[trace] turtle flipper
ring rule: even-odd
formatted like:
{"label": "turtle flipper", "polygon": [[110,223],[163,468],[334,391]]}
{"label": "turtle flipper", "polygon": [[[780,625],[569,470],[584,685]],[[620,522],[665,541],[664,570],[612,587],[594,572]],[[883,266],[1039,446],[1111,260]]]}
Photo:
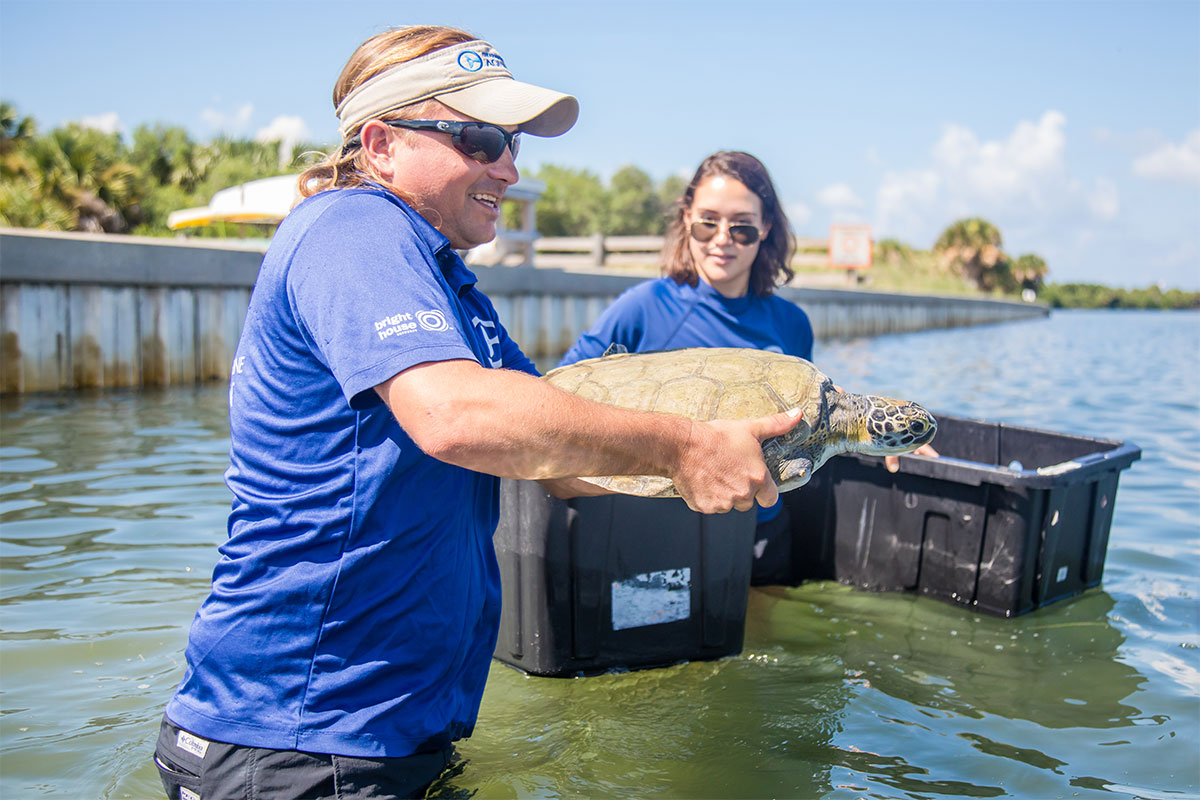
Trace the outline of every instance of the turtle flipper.
{"label": "turtle flipper", "polygon": [[806,456],[798,456],[794,458],[786,458],[780,461],[777,482],[778,489],[782,492],[797,488],[807,484],[812,475],[814,468],[812,460]]}
{"label": "turtle flipper", "polygon": [[678,497],[678,493],[672,480],[668,478],[659,476],[607,476],[605,477],[585,477],[580,479],[601,487],[611,492],[646,497],[657,497],[661,498]]}
{"label": "turtle flipper", "polygon": [[811,436],[812,426],[805,420],[800,420],[790,432],[782,436],[769,439],[762,443],[764,459],[773,476],[780,491],[786,491],[806,484],[815,468],[812,458],[796,446],[796,442],[802,442]]}
{"label": "turtle flipper", "polygon": [[606,357],[619,354],[628,354],[630,351],[625,345],[615,342],[610,344],[601,357]]}

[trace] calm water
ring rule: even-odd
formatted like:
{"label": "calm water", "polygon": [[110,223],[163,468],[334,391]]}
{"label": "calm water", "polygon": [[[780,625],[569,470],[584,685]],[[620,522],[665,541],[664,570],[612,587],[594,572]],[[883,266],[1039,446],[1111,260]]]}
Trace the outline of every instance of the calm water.
{"label": "calm water", "polygon": [[[1070,312],[1035,322],[818,344],[817,360],[845,388],[910,396],[945,412],[1138,443],[1144,458],[1123,473],[1102,588],[1015,620],[982,617],[932,599],[860,592],[829,582],[751,592],[744,653],[719,661],[583,679],[528,678],[495,663],[476,736],[459,745],[464,769],[439,787],[438,796],[493,798],[619,797],[1038,798],[1200,798],[1200,584],[1200,313]],[[0,629],[0,792],[4,797],[151,798],[162,794],[150,757],[161,709],[181,675],[187,625],[207,589],[229,498],[221,480],[228,450],[224,388],[5,400],[0,458]]]}

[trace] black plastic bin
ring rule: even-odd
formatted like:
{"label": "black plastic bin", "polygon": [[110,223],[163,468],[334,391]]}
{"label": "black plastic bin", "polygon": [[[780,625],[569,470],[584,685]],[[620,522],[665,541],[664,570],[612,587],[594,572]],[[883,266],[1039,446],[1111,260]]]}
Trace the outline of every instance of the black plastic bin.
{"label": "black plastic bin", "polygon": [[[1142,454],[1135,445],[937,414],[939,458],[902,457],[899,473],[887,473],[882,458],[847,454],[830,460],[804,488],[783,495],[790,521],[787,563],[778,582],[795,585],[807,580],[837,580],[866,590],[916,592],[993,615],[1016,616],[1079,593],[1101,581],[1119,474]],[[619,496],[554,500],[536,482],[502,481],[500,525],[494,537],[503,581],[503,610],[495,658],[536,675],[576,675],[726,656],[741,651],[755,533],[754,516],[745,512],[709,517],[690,511],[682,501]]]}
{"label": "black plastic bin", "polygon": [[535,482],[503,480],[501,491],[501,520],[494,539],[503,583],[503,609],[495,657],[528,673],[550,677],[597,673],[616,668],[639,668],[726,656],[742,650],[755,516],[747,512],[707,517],[693,512],[680,500],[649,499],[616,495],[563,501],[552,498]]}
{"label": "black plastic bin", "polygon": [[1101,582],[1119,474],[1142,454],[1135,445],[937,414],[939,429],[933,444],[941,458],[902,457],[900,473],[887,473],[881,458],[855,455],[834,458],[814,476],[813,482],[788,498],[793,514],[793,552],[806,554],[795,562],[794,578],[827,577],[868,590],[917,592],[999,616],[1015,616],[1074,595]]}

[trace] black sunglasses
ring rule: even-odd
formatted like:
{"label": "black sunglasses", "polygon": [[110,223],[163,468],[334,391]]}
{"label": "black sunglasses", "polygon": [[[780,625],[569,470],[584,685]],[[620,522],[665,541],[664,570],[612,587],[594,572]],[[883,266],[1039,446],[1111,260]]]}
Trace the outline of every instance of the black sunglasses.
{"label": "black sunglasses", "polygon": [[[761,235],[761,231],[753,225],[742,223],[735,223],[727,225],[728,235],[736,244],[744,246],[752,245],[758,241]],[[719,231],[719,223],[707,220],[692,222],[690,229],[690,236],[699,243],[706,243],[713,239]]]}
{"label": "black sunglasses", "polygon": [[519,131],[510,132],[499,126],[488,123],[438,120],[385,120],[384,123],[390,127],[414,130],[425,130],[450,134],[453,146],[462,153],[484,164],[494,163],[501,158],[506,147],[510,149],[515,160],[519,149]]}

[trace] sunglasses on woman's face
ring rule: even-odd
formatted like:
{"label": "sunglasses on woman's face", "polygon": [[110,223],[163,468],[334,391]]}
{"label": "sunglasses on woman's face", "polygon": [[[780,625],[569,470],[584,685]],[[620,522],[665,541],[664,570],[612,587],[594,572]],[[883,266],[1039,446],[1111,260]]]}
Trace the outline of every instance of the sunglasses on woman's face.
{"label": "sunglasses on woman's face", "polygon": [[[744,223],[732,223],[727,226],[729,238],[738,245],[745,246],[751,245],[757,242],[761,236],[761,232],[756,226]],[[706,243],[710,241],[718,234],[720,227],[719,222],[708,220],[702,220],[691,223],[690,234],[693,239],[700,243]]]}
{"label": "sunglasses on woman's face", "polygon": [[515,161],[519,148],[519,132],[510,132],[499,126],[488,123],[438,120],[392,120],[383,122],[390,127],[414,130],[425,130],[449,134],[453,145],[457,150],[479,162],[486,164],[494,163],[501,158],[506,147],[510,149]]}

